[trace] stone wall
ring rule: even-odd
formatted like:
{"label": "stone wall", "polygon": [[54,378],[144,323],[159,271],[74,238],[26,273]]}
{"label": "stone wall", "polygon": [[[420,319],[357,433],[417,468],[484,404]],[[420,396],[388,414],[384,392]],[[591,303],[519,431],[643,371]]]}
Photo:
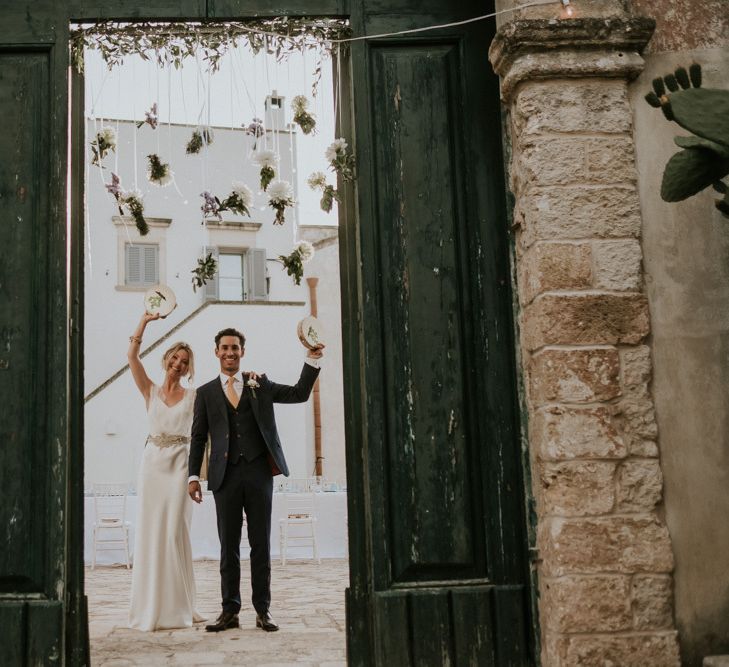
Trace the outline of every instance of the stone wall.
{"label": "stone wall", "polygon": [[627,83],[643,66],[637,52],[650,36],[652,23],[623,17],[594,19],[586,16],[567,22],[522,19],[502,25],[490,52],[493,65],[502,78],[502,90],[509,114],[510,186],[515,198],[514,217],[521,354],[528,404],[528,431],[537,514],[539,605],[543,664],[552,667],[574,665],[666,666],[679,664],[672,600],[673,558],[669,533],[658,511],[663,488],[651,385],[650,319],[642,276],[641,219]]}

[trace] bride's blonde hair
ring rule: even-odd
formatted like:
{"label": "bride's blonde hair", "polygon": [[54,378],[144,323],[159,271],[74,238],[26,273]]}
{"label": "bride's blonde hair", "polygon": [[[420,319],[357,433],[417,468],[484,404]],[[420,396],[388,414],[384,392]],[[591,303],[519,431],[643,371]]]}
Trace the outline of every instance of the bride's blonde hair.
{"label": "bride's blonde hair", "polygon": [[188,354],[189,359],[188,366],[188,378],[191,382],[194,377],[194,355],[192,349],[187,343],[181,341],[172,345],[164,354],[161,361],[162,368],[166,373],[167,363],[168,359],[180,350],[185,350]]}

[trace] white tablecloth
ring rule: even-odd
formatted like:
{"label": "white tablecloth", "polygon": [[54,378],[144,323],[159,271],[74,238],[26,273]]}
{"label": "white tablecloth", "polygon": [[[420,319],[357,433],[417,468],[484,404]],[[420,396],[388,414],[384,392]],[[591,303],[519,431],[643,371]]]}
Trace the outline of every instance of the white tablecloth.
{"label": "white tablecloth", "polygon": [[[346,554],[346,537],[347,497],[346,492],[322,492],[316,494],[317,528],[317,540],[319,553],[322,558],[343,558]],[[217,529],[214,498],[211,492],[205,492],[202,504],[194,504],[191,535],[194,560],[219,559],[220,551]],[[284,494],[274,492],[273,499],[271,538],[271,551],[273,559],[279,557],[279,519],[285,516],[285,499]],[[85,501],[85,563],[90,564],[92,559],[94,508],[92,497],[86,496]],[[131,494],[127,497],[126,510],[126,519],[130,524],[130,551],[133,555],[137,497]],[[116,564],[125,562],[123,551],[104,549],[97,552],[97,564]],[[311,558],[311,549],[303,547],[292,549],[290,546],[288,558]],[[241,558],[249,558],[245,540],[241,552]]]}

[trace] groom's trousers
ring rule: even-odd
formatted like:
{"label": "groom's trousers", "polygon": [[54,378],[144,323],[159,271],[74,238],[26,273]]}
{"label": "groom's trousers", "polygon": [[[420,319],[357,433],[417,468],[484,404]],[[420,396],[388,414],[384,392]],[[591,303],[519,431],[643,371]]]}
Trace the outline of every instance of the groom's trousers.
{"label": "groom's trousers", "polygon": [[244,510],[247,519],[252,589],[252,603],[257,613],[262,614],[269,610],[271,597],[270,592],[270,539],[273,479],[266,455],[261,455],[250,462],[241,457],[235,464],[227,464],[223,483],[214,494],[221,551],[220,567],[223,611],[238,613],[241,607],[240,580],[240,543]]}

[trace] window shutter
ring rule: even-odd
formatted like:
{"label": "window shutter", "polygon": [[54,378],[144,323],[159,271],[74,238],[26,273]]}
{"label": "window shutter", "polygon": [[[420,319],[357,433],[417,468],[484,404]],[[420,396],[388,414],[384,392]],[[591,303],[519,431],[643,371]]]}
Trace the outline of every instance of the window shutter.
{"label": "window shutter", "polygon": [[[216,271],[215,276],[211,279],[207,281],[204,287],[204,301],[213,300],[219,300],[218,281],[218,271]],[[211,246],[203,246],[203,256],[207,257],[208,253],[212,253],[213,258],[217,261],[219,260],[219,251],[217,247]]]}
{"label": "window shutter", "polygon": [[126,261],[125,274],[125,283],[128,285],[136,285],[141,283],[142,278],[140,268],[141,247],[127,244],[125,247],[126,251],[125,256]]}
{"label": "window shutter", "polygon": [[143,264],[142,268],[143,278],[143,283],[146,285],[157,285],[159,281],[158,252],[158,246],[143,246]]}
{"label": "window shutter", "polygon": [[247,252],[247,294],[248,300],[267,300],[266,280],[266,250],[263,248],[250,248]]}

